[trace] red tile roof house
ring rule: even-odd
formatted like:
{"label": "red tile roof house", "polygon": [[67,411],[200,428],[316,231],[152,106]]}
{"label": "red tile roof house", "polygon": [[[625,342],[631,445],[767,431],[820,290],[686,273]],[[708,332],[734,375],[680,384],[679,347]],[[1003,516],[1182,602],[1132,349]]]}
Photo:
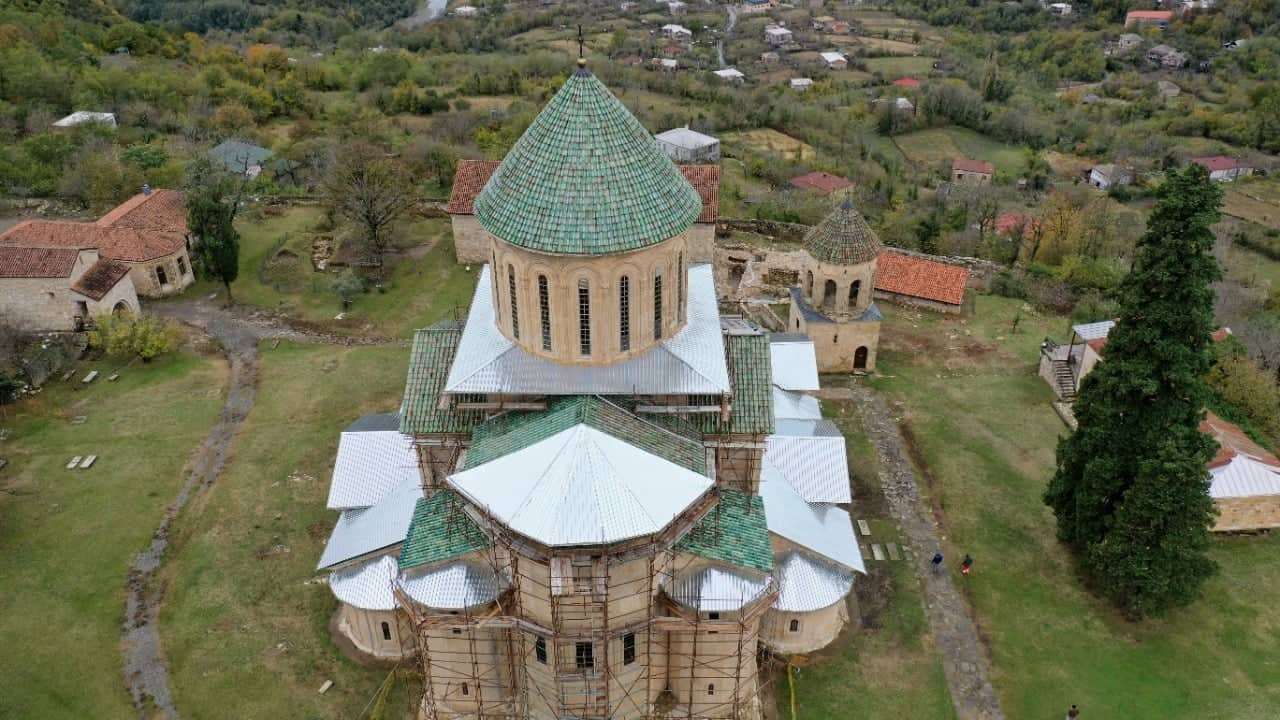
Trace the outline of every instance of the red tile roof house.
{"label": "red tile roof house", "polygon": [[[483,263],[489,260],[491,237],[474,216],[473,208],[475,199],[498,166],[500,161],[478,160],[460,160],[457,166],[450,198],[444,209],[451,217],[457,263]],[[687,233],[690,261],[695,262],[712,262],[714,258],[714,234],[718,217],[719,165],[676,165],[698,193],[702,202],[702,213]]]}
{"label": "red tile roof house", "polygon": [[1137,25],[1153,25],[1162,28],[1167,27],[1172,20],[1174,15],[1173,11],[1146,11],[1140,10],[1128,12],[1126,16],[1125,27]]}
{"label": "red tile roof house", "polygon": [[119,262],[128,268],[136,293],[148,297],[159,297],[179,293],[194,282],[190,258],[185,206],[181,193],[173,190],[150,190],[132,197],[93,223],[47,220],[34,220],[22,222],[0,235],[0,246],[59,248],[96,248],[103,259]]}
{"label": "red tile roof house", "polygon": [[878,254],[873,297],[905,305],[915,306],[948,313],[959,313],[962,308],[970,274],[968,267],[948,263],[898,250],[887,249]]}
{"label": "red tile roof house", "polygon": [[100,258],[97,248],[61,247],[21,247],[0,245],[0,317],[25,329],[40,332],[81,330],[94,315],[121,311],[137,312],[140,306],[126,265]]}
{"label": "red tile roof house", "polygon": [[1234,158],[1223,156],[1194,157],[1191,161],[1202,166],[1209,170],[1211,180],[1222,182],[1228,182],[1241,177],[1251,176],[1254,172],[1254,168]]}
{"label": "red tile roof house", "polygon": [[893,81],[893,85],[901,87],[908,87],[912,88],[921,86],[921,81],[908,77],[904,77]]}
{"label": "red tile roof house", "polygon": [[1250,438],[1237,426],[1209,412],[1200,426],[1201,431],[1213,436],[1219,444],[1219,450],[1209,464],[1210,482],[1209,494],[1213,499],[1219,513],[1212,529],[1216,532],[1249,531],[1280,527],[1280,459]]}
{"label": "red tile roof house", "polygon": [[816,171],[793,178],[788,182],[795,188],[810,190],[823,195],[829,195],[837,191],[852,187],[852,183],[846,179],[826,172]]}
{"label": "red tile roof house", "polygon": [[968,159],[954,159],[952,163],[952,182],[977,185],[991,184],[995,170],[993,164],[988,162]]}

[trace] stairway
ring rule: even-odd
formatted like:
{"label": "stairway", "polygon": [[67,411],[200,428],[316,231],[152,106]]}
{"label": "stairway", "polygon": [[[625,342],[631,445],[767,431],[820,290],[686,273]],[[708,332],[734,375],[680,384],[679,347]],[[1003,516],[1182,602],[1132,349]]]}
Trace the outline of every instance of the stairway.
{"label": "stairway", "polygon": [[1052,364],[1055,390],[1060,400],[1064,402],[1072,402],[1076,397],[1075,379],[1070,364],[1064,360],[1055,360]]}

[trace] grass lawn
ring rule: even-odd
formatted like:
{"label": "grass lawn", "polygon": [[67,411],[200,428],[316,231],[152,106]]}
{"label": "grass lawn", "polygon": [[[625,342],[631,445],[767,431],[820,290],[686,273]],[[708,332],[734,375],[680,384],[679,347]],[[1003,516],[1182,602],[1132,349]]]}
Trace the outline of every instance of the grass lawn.
{"label": "grass lawn", "polygon": [[918,164],[936,166],[946,163],[956,158],[967,158],[987,161],[993,163],[1000,174],[1013,175],[1024,166],[1024,153],[1021,148],[1005,144],[966,128],[948,127],[936,129],[923,130],[894,137],[894,141],[909,161]]}
{"label": "grass lawn", "polygon": [[[0,417],[0,426],[13,434],[0,443],[0,455],[10,462],[0,475],[0,567],[0,718],[137,718],[124,685],[120,645],[125,581],[132,556],[146,547],[166,508],[184,481],[183,464],[218,417],[227,375],[225,363],[213,357],[184,353],[122,368],[119,380],[84,386],[79,381],[50,383],[40,395],[10,407]],[[65,470],[71,456],[98,454],[99,458],[91,469]],[[94,368],[109,376],[117,364],[82,363],[78,378]],[[71,425],[72,417],[87,416],[82,425]]]}
{"label": "grass lawn", "polygon": [[[863,627],[847,631],[831,646],[807,658],[795,680],[798,717],[840,720],[846,718],[911,718],[915,720],[945,720],[955,717],[941,663],[938,659],[921,602],[920,587],[911,561],[872,562],[869,540],[860,538],[869,573],[854,580]],[[853,401],[823,400],[823,414],[838,424],[846,438],[854,486],[853,517],[869,520],[874,541],[901,543],[900,535],[890,517],[877,479],[875,451],[863,431]],[[783,675],[776,690],[779,718],[790,718],[788,685]]]}
{"label": "grass lawn", "polygon": [[[396,410],[403,390],[409,352],[402,348],[342,348],[282,343],[275,351],[264,348],[257,402],[233,446],[231,461],[213,489],[200,499],[202,507],[181,522],[164,579],[169,589],[160,627],[170,665],[177,705],[188,718],[356,718],[389,671],[365,668],[343,658],[329,638],[328,622],[337,602],[324,584],[305,584],[316,576],[315,565],[337,515],[324,507],[340,430],[362,414]],[[400,717],[410,707],[402,684],[386,717]],[[335,684],[324,696],[316,691],[328,679]]]}
{"label": "grass lawn", "polygon": [[1225,185],[1223,213],[1243,219],[1270,228],[1280,230],[1280,182],[1272,178],[1231,182]]}
{"label": "grass lawn", "polygon": [[[342,321],[334,320],[341,307],[330,287],[335,274],[315,272],[311,264],[311,239],[325,211],[319,206],[296,206],[278,215],[251,213],[236,223],[241,235],[240,272],[231,289],[237,302],[279,311],[336,332],[406,337],[419,328],[453,315],[455,308],[466,306],[475,287],[475,269],[470,272],[455,262],[449,221],[444,218],[412,218],[400,230],[404,252],[392,262],[383,292],[371,291],[358,296]],[[189,296],[217,291],[220,287],[202,280]]]}
{"label": "grass lawn", "polygon": [[868,72],[874,73],[878,72],[888,80],[892,80],[908,76],[920,79],[930,73],[935,59],[931,57],[881,57],[865,59],[866,68]]}
{"label": "grass lawn", "polygon": [[721,143],[741,147],[753,152],[778,154],[787,158],[800,160],[816,158],[816,150],[805,142],[775,130],[766,128],[728,133],[721,136]]}
{"label": "grass lawn", "polygon": [[1160,620],[1131,624],[1083,590],[1064,551],[1054,538],[1053,516],[1040,497],[1052,470],[1057,437],[1066,430],[1048,405],[1050,390],[1034,373],[1038,342],[1044,334],[1061,333],[1065,320],[1024,315],[1017,335],[1008,334],[1020,303],[979,295],[976,316],[966,320],[919,315],[890,307],[879,359],[881,376],[873,384],[902,404],[928,472],[931,498],[946,516],[944,531],[952,558],[969,552],[975,559],[975,573],[965,585],[993,659],[995,683],[1008,718],[1059,717],[1070,703],[1078,703],[1089,716],[1120,718],[1272,718],[1280,704],[1280,607],[1273,601],[1280,591],[1280,536],[1215,539],[1212,554],[1222,567],[1196,604]]}

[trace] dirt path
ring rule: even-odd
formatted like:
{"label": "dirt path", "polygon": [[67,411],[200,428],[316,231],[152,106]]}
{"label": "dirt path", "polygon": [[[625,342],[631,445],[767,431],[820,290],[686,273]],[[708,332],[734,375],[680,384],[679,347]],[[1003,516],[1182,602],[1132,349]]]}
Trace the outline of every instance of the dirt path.
{"label": "dirt path", "polygon": [[173,523],[190,500],[217,480],[226,462],[233,439],[253,406],[258,374],[258,343],[265,338],[347,345],[372,344],[404,344],[398,340],[339,336],[297,329],[286,325],[281,318],[241,309],[226,310],[213,301],[192,300],[158,304],[147,309],[195,327],[219,340],[231,368],[229,390],[220,418],[195,451],[188,478],[168,508],[148,547],[133,559],[125,586],[127,593],[122,643],[126,685],[141,719],[163,718],[176,720],[179,716],[173,701],[167,663],[163,655],[157,619],[166,592],[155,581],[168,545]]}
{"label": "dirt path", "polygon": [[[990,682],[988,663],[967,605],[954,585],[950,572],[931,572],[928,561],[941,546],[932,512],[920,494],[915,472],[901,431],[891,411],[881,396],[868,388],[859,386],[852,388],[835,388],[841,397],[853,399],[858,405],[864,428],[879,456],[879,479],[890,509],[914,549],[918,561],[917,572],[922,582],[928,618],[941,658],[957,717],[961,720],[1004,720],[996,692]],[[954,557],[948,563],[958,562]]]}
{"label": "dirt path", "polygon": [[725,8],[728,14],[728,21],[725,29],[721,37],[717,42],[716,48],[719,66],[722,70],[726,67],[726,63],[724,53],[724,43],[731,35],[737,21],[738,11],[734,5],[726,5]]}

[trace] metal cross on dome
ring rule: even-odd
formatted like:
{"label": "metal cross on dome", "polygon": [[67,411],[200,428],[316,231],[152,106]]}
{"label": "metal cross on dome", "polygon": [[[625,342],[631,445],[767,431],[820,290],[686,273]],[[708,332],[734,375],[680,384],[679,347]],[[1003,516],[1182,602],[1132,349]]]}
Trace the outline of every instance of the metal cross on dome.
{"label": "metal cross on dome", "polygon": [[580,59],[585,57],[584,52],[584,40],[582,26],[578,24],[578,34],[579,56]]}

